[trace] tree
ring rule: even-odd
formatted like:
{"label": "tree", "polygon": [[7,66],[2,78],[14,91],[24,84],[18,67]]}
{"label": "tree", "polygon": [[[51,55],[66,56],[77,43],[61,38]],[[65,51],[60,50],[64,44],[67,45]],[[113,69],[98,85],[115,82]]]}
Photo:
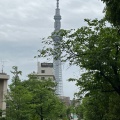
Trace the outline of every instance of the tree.
{"label": "tree", "polygon": [[[52,120],[59,118],[59,116],[65,112],[65,107],[64,105],[60,100],[55,94],[55,89],[54,91],[55,85],[55,83],[49,79],[50,80],[39,80],[36,76],[32,75],[32,76],[30,75],[28,80],[23,82],[24,87],[29,91],[31,92],[33,96],[31,97],[33,97],[31,101],[31,107],[29,108],[33,109],[33,115],[35,115],[39,118],[41,119],[39,120],[48,119],[54,119]],[[29,84],[30,86],[27,85]]]}
{"label": "tree", "polygon": [[120,96],[119,96],[114,93],[113,95],[112,93],[109,99],[109,112],[107,116],[109,120],[119,120],[120,118],[120,113],[119,115],[120,111],[120,101],[119,103],[120,99]]}
{"label": "tree", "polygon": [[77,106],[76,109],[76,113],[78,117],[78,120],[84,119],[83,118],[83,106],[81,104]]}
{"label": "tree", "polygon": [[105,17],[109,22],[114,23],[112,24],[118,27],[120,27],[120,14],[119,16],[120,10],[120,6],[119,8],[120,4],[120,1],[118,0],[100,0],[103,1],[106,5],[106,7],[104,9],[105,15]]}
{"label": "tree", "polygon": [[10,84],[8,93],[6,97],[6,101],[8,108],[7,106],[6,113],[6,119],[9,120],[37,120],[50,119],[55,120],[59,118],[59,116],[64,114],[66,110],[66,108],[65,106],[55,94],[54,90],[55,86],[55,82],[54,82],[51,80],[41,80],[34,75],[30,75],[28,76],[28,80],[21,81],[19,78],[19,73],[21,73],[22,72],[18,71],[17,67],[13,67],[14,71],[11,73],[14,73],[14,76],[11,84]]}
{"label": "tree", "polygon": [[82,114],[79,114],[83,116],[81,117],[86,120],[97,120],[95,119],[100,120],[119,120],[120,118],[119,112],[120,108],[119,110],[120,105],[119,102],[120,96],[116,95],[118,94],[112,93],[108,93],[98,92],[95,94],[96,93],[85,96],[83,100],[82,101],[81,105],[79,107],[79,112]]}
{"label": "tree", "polygon": [[66,114],[67,115],[67,119],[70,120],[72,111],[72,106],[68,106],[70,107],[67,107]]}
{"label": "tree", "polygon": [[31,101],[32,97],[30,92],[23,86],[22,87],[22,82],[19,77],[19,74],[21,74],[21,71],[18,71],[18,69],[15,65],[13,68],[14,71],[12,72],[14,75],[12,81],[12,82],[9,86],[9,90],[7,95],[6,98],[7,107],[6,112],[6,119],[9,120],[30,120],[30,115],[31,117],[29,106],[27,103]]}
{"label": "tree", "polygon": [[[117,28],[112,26],[106,26],[106,22],[104,19],[100,20],[95,19],[95,20],[90,21],[92,20],[85,19],[85,20],[88,24],[88,26],[82,27],[76,30],[77,31],[71,30],[62,30],[57,34],[59,34],[64,37],[63,38],[63,39],[59,45],[59,48],[55,49],[55,50],[51,48],[44,49],[41,51],[40,49],[40,55],[44,56],[49,55],[55,55],[56,53],[58,57],[60,55],[63,61],[69,60],[70,64],[74,64],[78,65],[81,69],[85,69],[86,71],[78,81],[77,79],[77,86],[83,79],[85,83],[88,82],[95,87],[95,83],[100,83],[107,82],[105,83],[109,85],[112,87],[109,87],[107,91],[116,91],[120,96],[120,51],[120,41],[119,43],[120,38],[119,34],[117,32]],[[61,53],[57,54],[57,52],[60,48]],[[86,89],[87,89],[88,85],[85,85]]]}
{"label": "tree", "polygon": [[[120,41],[119,43],[120,37],[120,29],[119,31],[120,23],[120,14],[119,16],[120,10],[120,1],[116,0],[100,0],[106,3],[105,14],[105,19],[99,20],[95,19],[96,20],[91,20],[85,19],[88,25],[80,28],[76,30],[61,30],[53,34],[57,34],[59,35],[64,39],[57,43],[54,43],[50,40],[44,42],[47,44],[59,46],[55,49],[49,48],[45,48],[45,47],[41,50],[39,50],[40,54],[39,57],[43,56],[44,57],[52,55],[56,58],[61,57],[62,61],[67,61],[67,60],[71,63],[69,64],[74,64],[78,66],[82,69],[83,69],[87,70],[81,75],[79,79],[75,79],[73,78],[69,80],[71,81],[75,81],[78,83],[75,85],[79,86],[80,90],[80,92],[76,95],[82,95],[82,98],[85,94],[85,96],[83,99],[81,106],[80,104],[81,109],[79,109],[85,120],[97,120],[95,119],[102,120],[108,119],[110,120],[119,119],[118,111],[120,110],[119,108],[120,86]],[[110,22],[112,24],[108,24],[107,21]],[[115,106],[113,105],[116,104]]]}
{"label": "tree", "polygon": [[83,100],[82,106],[83,108],[83,119],[88,120],[97,120],[95,119],[100,120],[107,120],[107,115],[109,111],[109,93],[102,93],[100,92],[96,94],[92,94],[88,96],[86,96]]}

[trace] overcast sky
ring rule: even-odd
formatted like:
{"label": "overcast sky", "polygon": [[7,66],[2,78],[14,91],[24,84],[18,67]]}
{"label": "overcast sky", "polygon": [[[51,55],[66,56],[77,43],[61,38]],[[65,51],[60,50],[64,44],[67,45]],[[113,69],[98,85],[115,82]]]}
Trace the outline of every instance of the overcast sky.
{"label": "overcast sky", "polygon": [[[55,14],[56,2],[56,0],[0,0],[0,60],[6,61],[4,63],[4,71],[11,76],[10,77],[9,84],[10,82],[12,77],[10,71],[11,69],[12,71],[12,66],[18,66],[19,70],[23,71],[22,79],[23,79],[30,73],[37,70],[37,59],[34,58],[35,55],[37,55],[37,51],[38,49],[42,49],[43,45],[41,43],[41,38],[49,36],[54,30],[54,20],[53,18]],[[101,19],[104,15],[102,12],[104,7],[103,3],[99,0],[60,0],[60,5],[62,20],[61,19],[62,29],[78,28],[85,25],[84,20],[84,18],[88,18],[92,19],[96,18]],[[64,95],[68,96],[73,97],[73,93],[77,91],[77,89],[74,84],[75,83],[68,83],[66,80],[70,77],[74,77],[79,78],[80,75],[82,71],[78,68],[74,66],[73,67],[69,67],[68,63],[64,63],[62,67],[63,69],[63,81]],[[44,61],[43,60],[39,58],[38,61],[42,62],[50,62],[46,60]],[[0,69],[1,71],[1,66],[2,64],[0,61]]]}

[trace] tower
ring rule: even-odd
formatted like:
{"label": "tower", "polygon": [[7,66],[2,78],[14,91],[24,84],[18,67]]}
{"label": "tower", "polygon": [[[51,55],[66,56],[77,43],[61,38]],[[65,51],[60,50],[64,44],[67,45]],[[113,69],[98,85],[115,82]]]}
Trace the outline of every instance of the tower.
{"label": "tower", "polygon": [[[61,59],[59,56],[56,60],[54,57],[53,61],[54,71],[55,80],[57,84],[56,89],[56,94],[60,96],[64,95],[63,94],[63,89],[62,76],[62,72]],[[54,34],[52,35],[54,43],[54,49],[56,49],[60,46],[55,44],[59,43],[60,43],[60,42],[62,39],[62,37],[58,34],[55,33],[58,32],[60,30],[61,26],[61,21],[60,23],[61,18],[59,6],[59,0],[57,0],[57,7],[55,12],[54,21],[55,19],[54,27],[55,31],[54,29]]]}
{"label": "tower", "polygon": [[[5,98],[6,93],[7,95],[7,81],[9,78],[9,76],[5,73],[1,72],[3,73],[0,73],[0,109],[2,110],[6,110],[6,104],[4,100]],[[3,112],[2,114],[3,118],[5,116]]]}

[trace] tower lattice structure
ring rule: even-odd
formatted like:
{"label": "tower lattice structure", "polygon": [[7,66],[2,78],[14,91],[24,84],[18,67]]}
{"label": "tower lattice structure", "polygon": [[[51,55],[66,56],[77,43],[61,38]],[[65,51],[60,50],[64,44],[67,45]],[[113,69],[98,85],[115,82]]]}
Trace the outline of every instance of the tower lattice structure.
{"label": "tower lattice structure", "polygon": [[[56,60],[54,57],[53,61],[54,71],[55,80],[57,84],[56,89],[56,94],[60,96],[64,95],[63,94],[63,89],[62,74],[62,68],[60,55],[59,58],[58,56]],[[59,34],[55,34],[58,32],[59,32],[59,31],[61,27],[61,21],[60,23],[61,18],[59,6],[59,0],[57,0],[57,9],[56,7],[54,19],[55,20],[54,27],[54,36],[53,34],[54,47],[55,51],[59,46],[57,43],[61,44],[60,43],[60,42],[62,39],[62,38]]]}

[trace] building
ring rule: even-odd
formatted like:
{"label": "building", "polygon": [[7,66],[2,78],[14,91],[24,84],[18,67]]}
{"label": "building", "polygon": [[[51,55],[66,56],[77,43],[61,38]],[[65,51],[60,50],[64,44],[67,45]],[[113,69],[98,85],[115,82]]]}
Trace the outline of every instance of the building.
{"label": "building", "polygon": [[[9,77],[10,76],[5,73],[0,73],[0,109],[2,110],[6,110],[6,102],[4,101],[5,97],[5,96],[7,93],[7,82],[9,78]],[[3,117],[6,115],[3,113],[2,116]]]}
{"label": "building", "polygon": [[63,96],[59,96],[59,97],[63,103],[67,106],[70,106],[71,104],[71,102],[70,97]]}
{"label": "building", "polygon": [[[59,56],[56,60],[55,57],[57,56],[52,56],[54,57],[53,60],[54,72],[55,80],[57,84],[56,89],[56,94],[60,96],[63,96],[63,89],[62,74],[62,70],[61,59]],[[59,6],[59,0],[57,0],[57,7],[55,12],[54,21],[55,19],[54,28],[55,29],[53,33],[52,32],[52,36],[54,43],[54,49],[58,48],[60,46],[56,45],[56,44],[62,40],[62,37],[60,35],[56,34],[57,31],[58,33],[61,27],[61,21],[60,23],[61,18]],[[60,53],[60,51],[56,51],[59,53]]]}
{"label": "building", "polygon": [[54,74],[53,71],[53,63],[42,63],[38,62],[37,67],[37,74],[36,74],[39,78],[41,80],[46,80],[50,78],[50,79],[55,80]]}

